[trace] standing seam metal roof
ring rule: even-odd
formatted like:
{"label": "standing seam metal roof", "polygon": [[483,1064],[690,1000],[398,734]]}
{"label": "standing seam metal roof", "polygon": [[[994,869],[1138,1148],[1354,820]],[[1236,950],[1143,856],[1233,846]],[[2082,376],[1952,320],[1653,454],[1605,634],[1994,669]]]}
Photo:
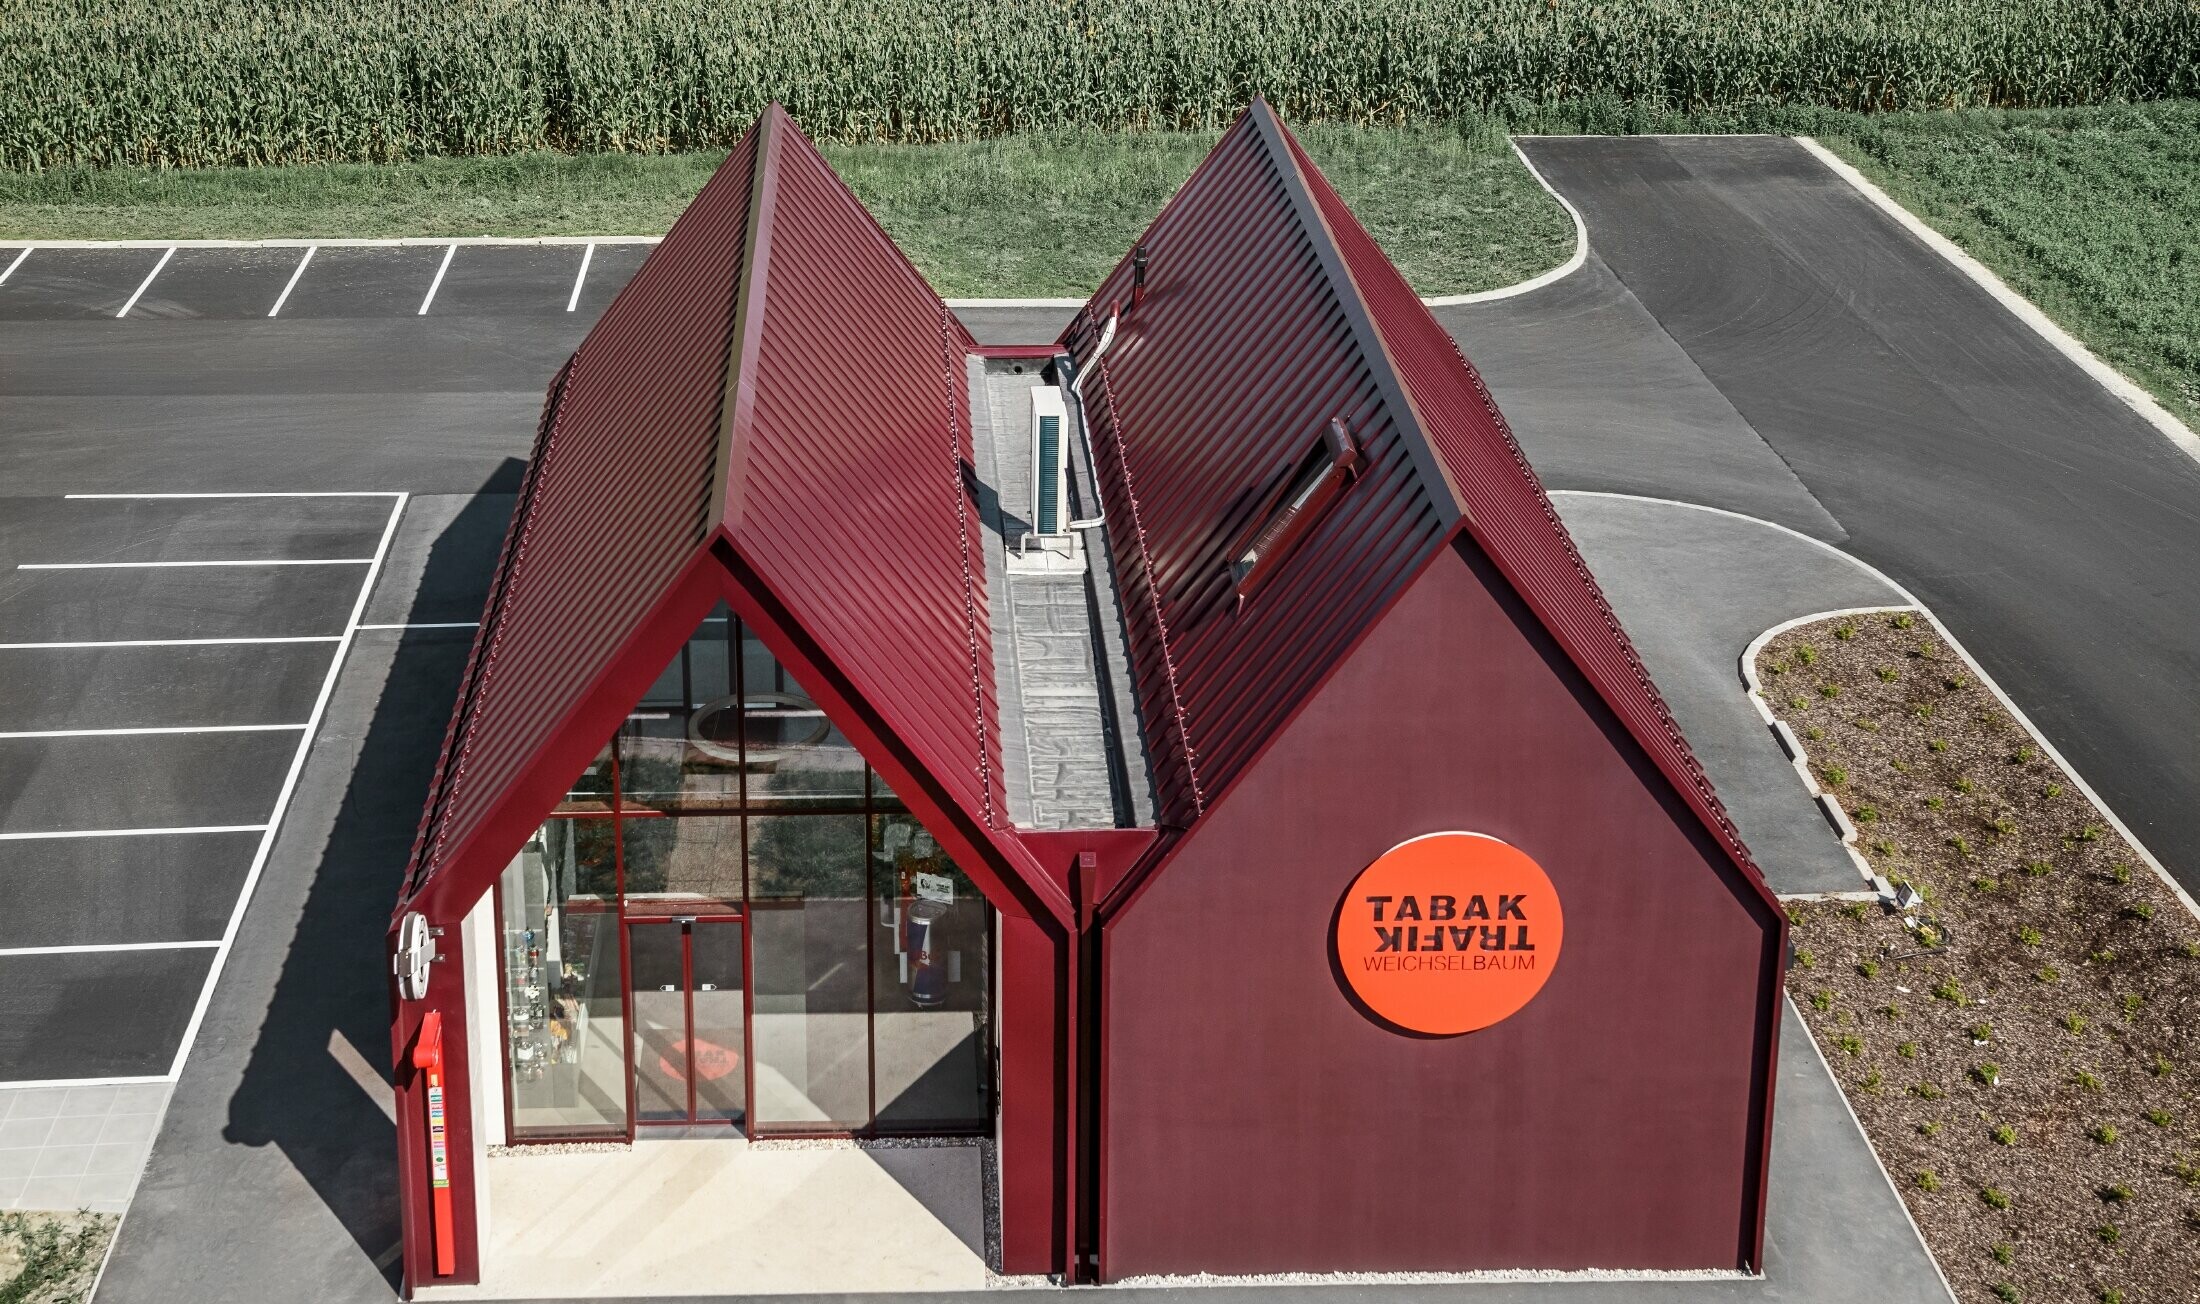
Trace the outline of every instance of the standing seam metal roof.
{"label": "standing seam metal roof", "polygon": [[[1448,532],[1459,513],[1439,480],[1431,492],[1428,452],[1398,418],[1410,414],[1324,232],[1306,221],[1307,207],[1289,155],[1263,125],[1262,105],[1226,135],[1142,238],[1152,257],[1148,296],[1121,319],[1115,341],[1096,367],[1102,399],[1088,415],[1110,510],[1108,524],[1132,628],[1132,664],[1144,718],[1167,737],[1150,738],[1162,824],[1186,826],[1228,786],[1326,671],[1390,601]],[[1359,442],[1363,462],[1355,481],[1291,555],[1284,577],[1241,606],[1229,570],[1230,551],[1256,526],[1270,490],[1335,417]],[[1111,302],[1129,303],[1128,269],[1120,267],[1096,296],[1072,342],[1073,355],[1085,361]]]}
{"label": "standing seam metal roof", "polygon": [[740,289],[744,240],[726,237],[746,225],[759,134],[752,128],[617,297],[553,385],[434,778],[406,882],[408,899],[489,814],[523,764],[551,737],[592,682],[613,663],[642,616],[704,543],[713,524],[719,417],[733,303]]}
{"label": "standing seam metal roof", "polygon": [[1463,511],[1462,525],[1487,554],[1735,862],[1762,878],[1735,825],[1554,508],[1482,378],[1292,138],[1288,146],[1342,252],[1352,275]]}
{"label": "standing seam metal roof", "polygon": [[[1147,230],[1148,296],[1121,317],[1116,341],[1096,365],[1105,399],[1090,416],[1110,502],[1128,506],[1108,519],[1118,556],[1140,560],[1120,577],[1132,623],[1132,663],[1145,718],[1174,737],[1152,739],[1164,824],[1185,826],[1215,801],[1430,556],[1464,533],[1489,556],[1734,861],[1761,880],[1745,846],[1476,372],[1269,108],[1257,100]],[[1227,562],[1270,492],[1333,417],[1344,420],[1363,456],[1356,478],[1255,598],[1237,604]],[[1075,358],[1087,361],[1112,305],[1131,305],[1130,259],[1114,270],[1063,339]]]}
{"label": "standing seam metal roof", "polygon": [[[590,691],[619,665],[649,611],[719,537],[958,805],[993,827],[998,730],[983,582],[965,467],[971,454],[964,359],[975,343],[786,115],[774,105],[744,138],[605,313],[553,385],[434,777],[400,902],[411,902],[511,799],[538,800],[546,813],[557,793],[514,792],[531,760],[580,717],[605,715]],[[469,874],[493,877],[503,864],[470,864]]]}

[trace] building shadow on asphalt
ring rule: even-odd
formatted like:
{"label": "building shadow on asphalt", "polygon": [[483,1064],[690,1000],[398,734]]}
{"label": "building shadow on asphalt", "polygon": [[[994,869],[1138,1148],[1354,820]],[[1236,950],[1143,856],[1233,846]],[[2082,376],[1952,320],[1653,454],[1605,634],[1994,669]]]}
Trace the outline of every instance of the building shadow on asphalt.
{"label": "building shadow on asphalt", "polygon": [[[380,684],[337,812],[222,1135],[231,1144],[278,1147],[356,1243],[393,1289],[398,1277],[399,1214],[395,1132],[386,1084],[371,1095],[354,1072],[370,1072],[386,1083],[389,1071],[389,1018],[384,937],[472,640],[472,629],[364,633],[354,643],[316,748],[341,750],[346,681],[361,696]],[[413,621],[449,621],[454,610],[480,611],[525,463],[509,458],[436,536],[408,599]]]}

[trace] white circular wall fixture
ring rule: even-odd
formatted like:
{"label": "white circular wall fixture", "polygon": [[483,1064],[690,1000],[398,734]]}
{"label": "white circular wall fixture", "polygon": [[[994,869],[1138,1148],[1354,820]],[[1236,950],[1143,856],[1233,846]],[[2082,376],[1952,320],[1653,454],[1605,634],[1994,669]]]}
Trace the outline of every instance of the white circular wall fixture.
{"label": "white circular wall fixture", "polygon": [[393,970],[401,999],[420,1000],[426,996],[436,949],[433,932],[420,912],[408,912],[399,921],[396,953],[393,958]]}

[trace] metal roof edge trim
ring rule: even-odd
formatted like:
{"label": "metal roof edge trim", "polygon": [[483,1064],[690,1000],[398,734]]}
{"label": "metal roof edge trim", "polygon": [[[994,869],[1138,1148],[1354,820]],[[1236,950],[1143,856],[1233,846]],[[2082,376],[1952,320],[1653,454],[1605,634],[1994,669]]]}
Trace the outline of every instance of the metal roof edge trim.
{"label": "metal roof edge trim", "polygon": [[1437,452],[1372,313],[1329,224],[1300,169],[1296,143],[1264,97],[1256,96],[1245,115],[1281,175],[1295,218],[1308,237],[1386,406],[1392,409],[1416,471],[1426,485],[1443,487],[1452,519],[1443,522],[1447,526],[1466,514],[1465,500]]}
{"label": "metal roof edge trim", "polygon": [[[698,546],[620,641],[617,650],[561,712],[545,735],[546,744],[513,779],[502,786],[489,814],[438,860],[438,872],[414,895],[413,903],[445,908],[444,896],[466,892],[474,875],[453,879],[458,867],[471,867],[482,854],[489,854],[487,879],[499,874],[524,842],[518,840],[498,854],[496,836],[516,820],[521,834],[547,817],[557,804],[557,796],[615,730],[617,718],[630,711],[707,610],[715,595],[701,591],[716,560],[705,546]],[[579,725],[596,710],[612,719],[602,738],[590,741],[596,731],[580,734]],[[544,784],[542,797],[532,803],[521,802],[531,784]],[[548,768],[563,753],[570,753],[571,767]],[[516,818],[513,812],[530,806],[540,807]],[[631,686],[627,691],[612,691],[621,681]],[[692,618],[681,613],[683,607],[695,613]]]}
{"label": "metal roof edge trim", "polygon": [[1479,373],[1468,364],[1464,369],[1515,463],[1536,495],[1547,525],[1562,547],[1572,567],[1667,737],[1646,737],[1620,701],[1616,685],[1607,684],[1576,645],[1565,621],[1555,620],[1531,585],[1524,585],[1506,556],[1490,547],[1480,527],[1470,516],[1463,516],[1453,534],[1464,531],[1499,570],[1652,761],[1722,847],[1784,931],[1786,916],[1653,678],[1567,530]]}
{"label": "metal roof edge trim", "polygon": [[[1124,428],[1116,406],[1109,370],[1104,355],[1090,362],[1098,376],[1108,420],[1108,440],[1115,453],[1124,490],[1123,499],[1131,515],[1132,528],[1138,547],[1138,557],[1162,661],[1162,670],[1170,695],[1171,723],[1182,753],[1196,821],[1208,805],[1198,775],[1198,753],[1191,736],[1190,716],[1183,703],[1173,641],[1151,555],[1124,438]],[[1109,580],[1121,601],[1120,581],[1113,573],[1114,553],[1111,547]],[[1080,412],[1089,435],[1090,425],[1081,401]],[[1096,487],[1100,468],[1092,467]],[[1126,656],[1135,656],[1135,649],[1126,647]]]}
{"label": "metal roof edge trim", "polygon": [[[973,554],[978,548],[972,529],[969,477],[974,474],[975,406],[978,397],[968,389],[969,352],[958,345],[949,326],[954,316],[942,299],[939,305],[939,339],[942,375],[956,509],[965,635],[978,757],[982,822],[988,830],[998,827],[992,748],[985,707],[990,657],[981,652],[978,637],[979,608],[978,575],[983,575],[983,560],[973,564]],[[966,458],[964,432],[970,431],[972,454]]]}
{"label": "metal roof edge trim", "polygon": [[441,858],[440,832],[451,789],[464,766],[460,749],[472,704],[490,668],[503,611],[502,599],[523,549],[530,512],[546,466],[566,385],[578,360],[577,350],[564,361],[548,389],[538,431],[500,548],[484,612],[470,648],[459,693],[439,751],[429,790],[392,916],[392,927],[424,885]]}

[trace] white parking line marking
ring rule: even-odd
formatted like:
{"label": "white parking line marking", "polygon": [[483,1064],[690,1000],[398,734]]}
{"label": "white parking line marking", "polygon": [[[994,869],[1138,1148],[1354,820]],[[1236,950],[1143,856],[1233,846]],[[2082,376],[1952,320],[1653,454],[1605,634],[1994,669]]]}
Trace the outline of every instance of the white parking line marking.
{"label": "white parking line marking", "polygon": [[65,500],[122,500],[296,498],[379,497],[402,498],[405,494],[399,491],[255,491],[251,492],[163,492],[141,493],[75,493],[62,495]]}
{"label": "white parking line marking", "polygon": [[433,623],[408,623],[364,624],[357,627],[361,630],[381,630],[450,629],[467,629],[478,628],[480,622],[437,622]]}
{"label": "white parking line marking", "polygon": [[94,640],[0,643],[0,651],[16,650],[73,649],[220,646],[270,644],[332,643],[339,641],[339,636],[310,636],[112,640]]}
{"label": "white parking line marking", "polygon": [[66,1087],[88,1087],[171,1083],[175,1079],[166,1075],[26,1080],[12,1080],[0,1081],[0,1089],[32,1089]]}
{"label": "white parking line marking", "polygon": [[170,245],[141,284],[115,315],[118,319],[126,317],[176,251],[176,246]]}
{"label": "white parking line marking", "polygon": [[566,309],[567,313],[575,310],[590,266],[595,245],[592,241],[584,248],[584,252]]}
{"label": "white parking line marking", "polygon": [[270,825],[189,826],[87,830],[63,830],[36,832],[0,832],[0,840],[16,841],[91,838],[213,834],[252,832],[265,832]]}
{"label": "white parking line marking", "polygon": [[296,731],[306,727],[302,724],[252,724],[246,725],[180,726],[47,730],[35,731],[0,731],[0,740],[19,739],[87,737],[106,737]]}
{"label": "white parking line marking", "polygon": [[4,271],[0,271],[0,285],[4,285],[31,252],[33,246],[26,245],[8,265]]}
{"label": "white parking line marking", "polygon": [[277,315],[313,257],[318,247],[317,245],[308,245],[304,253],[282,291],[266,315],[271,318]]}
{"label": "white parking line marking", "polygon": [[117,952],[200,949],[212,949],[220,946],[217,940],[67,945],[35,947],[0,948],[0,957],[81,954]]}
{"label": "white parking line marking", "polygon": [[427,315],[438,290],[457,249],[457,244],[453,243],[447,249],[424,299],[416,315]]}
{"label": "white parking line marking", "polygon": [[258,249],[263,248],[300,248],[313,244],[337,248],[379,248],[437,246],[452,244],[471,246],[572,246],[586,243],[651,246],[662,242],[662,235],[599,235],[520,237],[478,236],[450,236],[362,238],[176,239],[97,240],[53,240],[37,242],[36,247],[52,249],[157,249],[171,244],[184,248]]}
{"label": "white parking line marking", "polygon": [[383,1113],[393,1124],[396,1120],[392,1088],[389,1081],[371,1066],[362,1052],[338,1030],[331,1030],[328,1051],[340,1068]]}
{"label": "white parking line marking", "polygon": [[402,492],[396,494],[386,524],[364,575],[340,639],[262,834],[188,1023],[179,1042],[168,1076],[179,1076],[209,1006],[244,917],[306,763],[317,730],[324,717],[347,654],[390,548],[410,495]]}
{"label": "white parking line marking", "polygon": [[275,566],[370,565],[374,558],[344,558],[340,559],[258,559],[114,562],[48,563],[21,563],[16,567],[20,570],[64,570]]}

